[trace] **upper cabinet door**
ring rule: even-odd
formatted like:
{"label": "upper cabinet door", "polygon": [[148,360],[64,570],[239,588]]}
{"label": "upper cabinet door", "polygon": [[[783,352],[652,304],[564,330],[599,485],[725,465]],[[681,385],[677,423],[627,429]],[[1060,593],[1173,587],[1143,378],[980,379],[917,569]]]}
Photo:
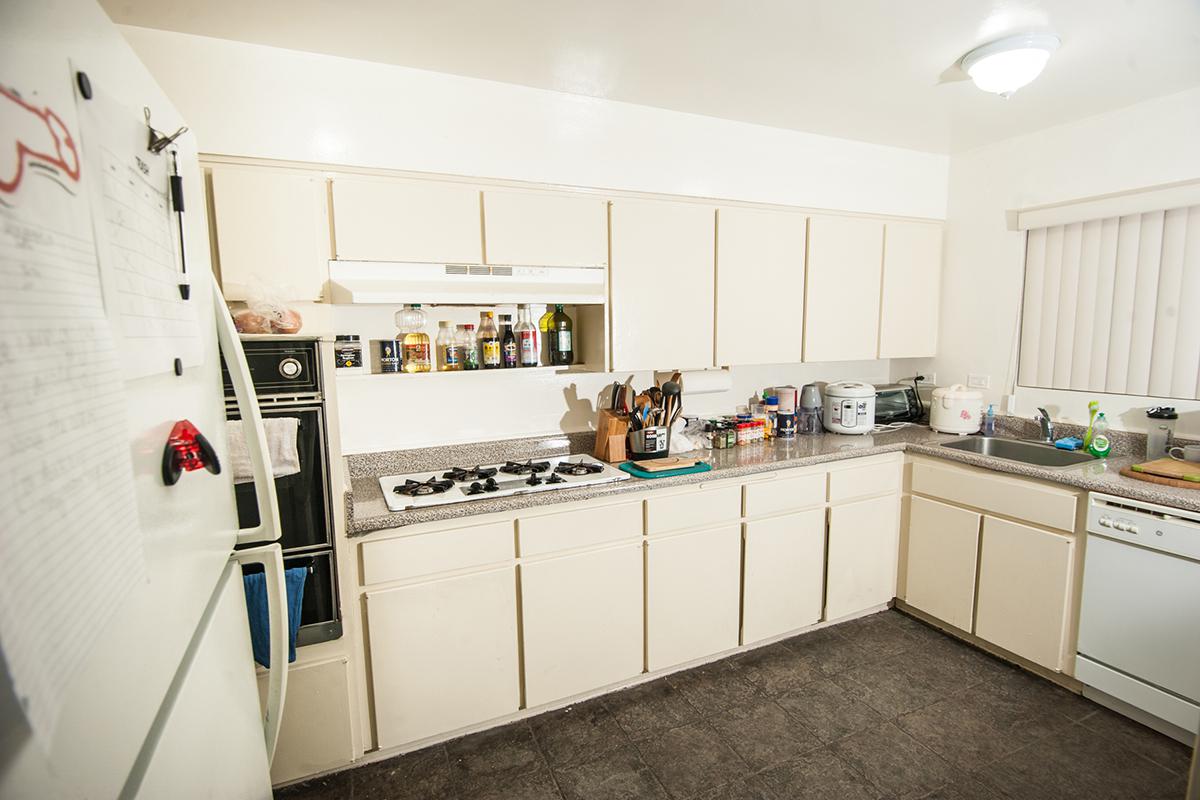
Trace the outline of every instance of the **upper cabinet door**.
{"label": "upper cabinet door", "polygon": [[722,366],[737,365],[797,363],[802,360],[802,332],[803,295],[805,264],[806,217],[798,213],[738,208],[720,208],[717,213],[716,300],[716,330],[715,363]]}
{"label": "upper cabinet door", "polygon": [[325,176],[310,172],[293,172],[281,169],[216,165],[211,168],[211,186],[218,256],[223,290],[227,301],[243,300],[259,287],[290,301],[321,301],[328,272],[330,249]]}
{"label": "upper cabinet door", "polygon": [[451,263],[482,263],[482,236],[480,194],[478,188],[465,184],[417,180],[336,178],[333,182],[333,203],[335,242],[338,259],[352,260]]}
{"label": "upper cabinet door", "polygon": [[681,369],[713,366],[713,248],[715,213],[712,206],[651,200],[612,200],[612,264],[610,274],[612,317],[612,369]]}
{"label": "upper cabinet door", "polygon": [[611,254],[610,280],[613,370],[683,369],[713,366],[714,243],[714,208],[693,203],[623,200],[615,200],[611,208]]}
{"label": "upper cabinet door", "polygon": [[935,355],[939,315],[939,294],[942,248],[942,227],[932,223],[888,222],[885,227],[879,350],[879,358],[923,357]]}
{"label": "upper cabinet door", "polygon": [[558,266],[602,267],[608,264],[608,231],[607,200],[599,197],[577,194],[499,190],[484,190],[483,195],[486,263],[499,265]]}
{"label": "upper cabinet door", "polygon": [[823,216],[810,218],[809,226],[804,335],[804,362],[869,360],[877,358],[878,345],[883,226],[882,221],[844,217]]}

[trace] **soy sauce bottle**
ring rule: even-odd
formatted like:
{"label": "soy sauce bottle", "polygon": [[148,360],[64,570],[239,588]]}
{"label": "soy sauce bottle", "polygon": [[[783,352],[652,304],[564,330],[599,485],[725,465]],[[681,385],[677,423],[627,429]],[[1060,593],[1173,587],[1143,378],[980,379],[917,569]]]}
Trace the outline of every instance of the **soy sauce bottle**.
{"label": "soy sauce bottle", "polygon": [[519,366],[519,346],[513,328],[512,315],[500,314],[501,333],[500,337],[503,368],[515,368]]}

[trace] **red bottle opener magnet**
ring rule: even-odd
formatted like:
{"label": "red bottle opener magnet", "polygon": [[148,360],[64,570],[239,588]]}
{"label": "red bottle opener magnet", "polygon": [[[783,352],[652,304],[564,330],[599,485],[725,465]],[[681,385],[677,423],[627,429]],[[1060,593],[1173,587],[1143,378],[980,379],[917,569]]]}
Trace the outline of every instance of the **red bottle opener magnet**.
{"label": "red bottle opener magnet", "polygon": [[221,467],[215,451],[204,435],[188,420],[181,420],[176,422],[170,433],[163,453],[162,474],[165,485],[171,486],[177,483],[183,471],[192,471],[203,468],[214,474],[220,474]]}

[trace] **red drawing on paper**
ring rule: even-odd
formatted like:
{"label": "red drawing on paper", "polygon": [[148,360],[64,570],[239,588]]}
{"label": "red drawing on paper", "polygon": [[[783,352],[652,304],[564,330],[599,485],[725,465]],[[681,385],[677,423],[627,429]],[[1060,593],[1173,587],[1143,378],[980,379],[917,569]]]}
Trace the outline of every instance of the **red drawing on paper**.
{"label": "red drawing on paper", "polygon": [[27,102],[6,86],[0,85],[0,183],[0,193],[12,194],[20,185],[28,167],[50,171],[66,189],[65,179],[77,184],[80,176],[80,161],[76,142],[60,117],[48,107],[39,108]]}

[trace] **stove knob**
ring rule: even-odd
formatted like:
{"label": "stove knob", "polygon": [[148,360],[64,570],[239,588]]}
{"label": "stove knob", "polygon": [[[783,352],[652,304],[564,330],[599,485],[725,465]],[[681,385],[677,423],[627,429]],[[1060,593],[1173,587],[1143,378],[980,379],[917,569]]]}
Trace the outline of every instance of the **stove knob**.
{"label": "stove knob", "polygon": [[485,482],[485,487],[490,488],[497,488],[497,481],[492,477],[488,477]]}
{"label": "stove knob", "polygon": [[1105,527],[1111,527],[1113,523],[1112,518],[1107,516],[1101,516],[1098,520],[1098,524]]}
{"label": "stove knob", "polygon": [[303,370],[302,364],[296,358],[288,357],[279,362],[278,369],[281,376],[288,379],[294,379],[300,376]]}
{"label": "stove knob", "polygon": [[470,489],[475,492],[482,491],[483,487],[478,481],[470,483]]}
{"label": "stove knob", "polygon": [[1127,531],[1135,535],[1139,534],[1139,529],[1137,525],[1129,524],[1131,525],[1127,525]]}

